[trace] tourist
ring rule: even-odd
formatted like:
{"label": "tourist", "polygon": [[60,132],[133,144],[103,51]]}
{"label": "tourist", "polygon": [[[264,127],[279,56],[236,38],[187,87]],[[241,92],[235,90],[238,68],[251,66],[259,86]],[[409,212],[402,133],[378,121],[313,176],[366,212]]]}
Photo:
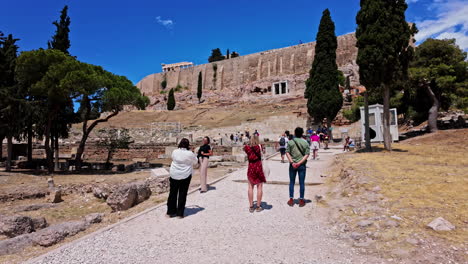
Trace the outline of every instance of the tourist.
{"label": "tourist", "polygon": [[[252,213],[255,211],[259,212],[263,210],[261,204],[263,192],[263,183],[266,182],[265,176],[263,172],[262,161],[262,151],[264,154],[264,150],[260,144],[259,137],[254,134],[250,141],[250,144],[244,145],[244,151],[246,152],[249,162],[247,174],[249,187],[248,188],[249,211]],[[253,200],[253,194],[254,186],[257,186],[257,199],[256,208],[254,207]]]}
{"label": "tourist", "polygon": [[256,130],[258,129],[256,129],[253,135],[255,136],[255,134],[258,138],[260,136],[259,132]]}
{"label": "tourist", "polygon": [[299,206],[301,207],[305,206],[305,202],[304,197],[305,189],[306,163],[310,153],[310,148],[307,142],[302,139],[304,132],[303,128],[297,127],[294,132],[295,138],[289,141],[287,146],[286,153],[288,159],[290,163],[289,170],[290,183],[289,184],[289,194],[290,198],[287,204],[290,206],[294,206],[294,188],[296,176],[297,175],[299,176],[300,192],[299,202]]}
{"label": "tourist", "polygon": [[285,162],[284,158],[285,158],[286,151],[286,147],[289,140],[288,139],[284,133],[283,135],[281,135],[278,141],[279,148],[278,148],[281,155],[281,163],[283,163]]}
{"label": "tourist", "polygon": [[288,139],[288,140],[292,140],[293,139],[293,135],[290,134],[290,131],[286,130],[285,133],[285,134]]}
{"label": "tourist", "polygon": [[190,149],[189,139],[183,138],[180,142],[177,149],[172,152],[172,162],[170,168],[170,188],[167,203],[167,217],[176,217],[182,218],[184,217],[184,213],[187,195],[193,172],[193,165],[197,164],[197,157]]}
{"label": "tourist", "polygon": [[249,138],[250,140],[250,133],[247,129],[245,132],[245,135],[248,140]]}
{"label": "tourist", "polygon": [[315,133],[317,132],[313,132],[312,136],[310,138],[311,143],[311,147],[313,151],[313,159],[315,160],[317,157],[317,153],[320,147],[320,137]]}
{"label": "tourist", "polygon": [[232,133],[230,136],[231,141],[234,142],[234,135]]}
{"label": "tourist", "polygon": [[203,144],[199,149],[198,153],[198,157],[200,165],[200,192],[204,194],[207,190],[207,174],[209,159],[209,157],[213,155],[213,153],[210,145],[210,138],[206,136],[206,137],[203,138]]}
{"label": "tourist", "polygon": [[330,148],[328,148],[329,140],[329,136],[327,132],[326,131],[323,135],[323,142],[325,147],[323,148],[326,150]]}
{"label": "tourist", "polygon": [[343,150],[344,152],[348,150],[349,152],[349,144],[350,138],[348,135],[345,139],[344,147]]}

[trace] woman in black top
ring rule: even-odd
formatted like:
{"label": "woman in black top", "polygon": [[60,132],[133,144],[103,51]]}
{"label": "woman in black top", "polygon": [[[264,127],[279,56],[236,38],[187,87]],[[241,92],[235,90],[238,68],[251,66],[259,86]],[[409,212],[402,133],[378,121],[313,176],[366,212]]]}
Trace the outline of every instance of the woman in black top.
{"label": "woman in black top", "polygon": [[208,137],[204,137],[203,140],[203,144],[199,149],[198,153],[198,157],[200,165],[200,192],[203,193],[207,191],[207,173],[209,158],[209,156],[212,156],[213,154],[212,150],[209,144],[210,144],[210,138]]}

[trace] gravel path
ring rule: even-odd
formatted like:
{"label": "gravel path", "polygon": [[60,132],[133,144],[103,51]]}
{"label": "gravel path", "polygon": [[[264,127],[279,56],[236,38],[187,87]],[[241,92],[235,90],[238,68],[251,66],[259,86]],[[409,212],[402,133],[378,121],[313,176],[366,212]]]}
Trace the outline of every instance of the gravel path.
{"label": "gravel path", "polygon": [[[267,184],[264,188],[265,211],[258,213],[249,213],[248,208],[246,183],[232,181],[246,178],[246,170],[242,169],[232,174],[227,178],[215,184],[212,190],[204,194],[194,193],[188,196],[187,218],[181,219],[169,219],[164,216],[166,207],[162,206],[104,232],[99,232],[77,242],[73,242],[39,258],[30,261],[30,263],[210,263],[328,263],[332,264],[345,263],[381,263],[381,260],[373,259],[359,255],[355,249],[332,236],[329,228],[325,223],[323,209],[317,208],[314,202],[310,202],[303,208],[287,206],[288,186],[281,184]],[[320,174],[328,167],[337,149],[321,153],[320,160],[308,162],[308,182],[321,182]],[[287,182],[288,178],[288,164],[280,164],[278,156],[268,161],[273,175],[268,179]],[[307,186],[305,197],[311,199],[318,192],[319,186]]]}

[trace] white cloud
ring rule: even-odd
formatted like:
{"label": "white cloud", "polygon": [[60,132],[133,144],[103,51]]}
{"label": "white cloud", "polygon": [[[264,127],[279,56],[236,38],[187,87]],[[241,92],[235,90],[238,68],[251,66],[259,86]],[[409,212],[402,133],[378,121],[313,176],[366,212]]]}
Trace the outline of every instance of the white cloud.
{"label": "white cloud", "polygon": [[169,19],[167,19],[165,20],[161,18],[161,16],[157,16],[156,19],[157,23],[169,29],[171,29],[172,28],[174,24],[173,20]]}
{"label": "white cloud", "polygon": [[420,32],[415,36],[419,43],[428,38],[435,38],[439,39],[450,38],[455,38],[458,45],[464,50],[468,49],[468,0],[433,0],[427,10],[436,14],[433,18],[415,22]]}

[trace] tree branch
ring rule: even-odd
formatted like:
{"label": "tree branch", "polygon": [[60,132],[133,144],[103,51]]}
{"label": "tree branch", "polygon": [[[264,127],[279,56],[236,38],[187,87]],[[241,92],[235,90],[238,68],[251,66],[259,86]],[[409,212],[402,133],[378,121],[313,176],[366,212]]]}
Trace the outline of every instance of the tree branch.
{"label": "tree branch", "polygon": [[96,120],[88,127],[87,132],[88,133],[90,133],[94,127],[95,127],[100,123],[106,122],[111,118],[115,116],[119,113],[119,111],[115,111],[113,112],[105,118],[104,119],[100,119]]}

